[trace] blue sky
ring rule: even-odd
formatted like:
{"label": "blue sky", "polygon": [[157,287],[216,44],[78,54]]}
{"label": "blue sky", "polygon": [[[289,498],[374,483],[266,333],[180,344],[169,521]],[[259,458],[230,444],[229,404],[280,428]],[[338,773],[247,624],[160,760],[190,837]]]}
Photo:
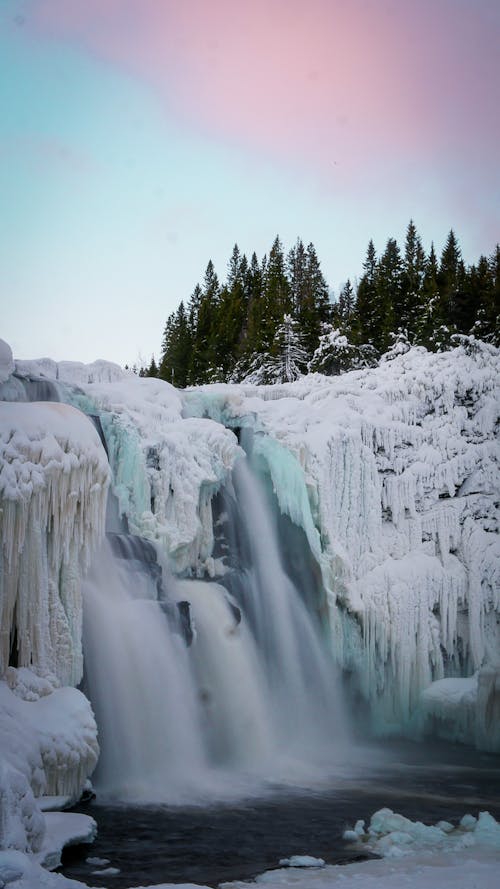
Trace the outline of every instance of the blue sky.
{"label": "blue sky", "polygon": [[[401,117],[399,129],[369,143],[376,107],[367,121],[366,143],[359,135],[355,146],[331,144],[328,155],[317,151],[318,140],[329,138],[322,117],[335,114],[325,87],[323,102],[304,116],[310,140],[302,145],[300,129],[294,129],[293,104],[284,111],[271,141],[273,108],[265,106],[265,84],[256,95],[254,113],[263,94],[262,135],[246,138],[245,102],[253,102],[243,87],[242,107],[232,115],[233,95],[220,99],[229,76],[202,87],[192,59],[198,44],[180,43],[174,65],[148,68],[147,38],[162,56],[150,0],[144,3],[145,53],[136,60],[129,34],[119,35],[109,46],[93,38],[102,32],[92,18],[93,1],[78,7],[89,11],[85,32],[72,21],[62,30],[30,19],[34,3],[0,0],[0,291],[3,336],[19,358],[42,357],[88,361],[101,357],[124,364],[159,355],[162,332],[167,316],[201,279],[209,257],[222,277],[235,240],[243,251],[264,254],[278,232],[288,248],[298,236],[315,244],[326,278],[335,291],[344,279],[358,276],[370,236],[379,250],[393,234],[402,242],[409,217],[413,217],[428,249],[432,238],[440,249],[451,225],[455,228],[468,262],[492,250],[498,237],[498,181],[488,141],[491,131],[482,134],[476,158],[467,150],[445,152],[445,139],[432,146],[432,117],[413,152],[410,116]],[[190,25],[175,16],[168,21],[168,45]],[[131,25],[138,10],[137,2],[125,1]],[[460,125],[459,108],[449,128],[452,135]],[[57,0],[40,0],[40,7],[57,8]],[[484,103],[492,99],[487,82],[484,87]],[[279,68],[280,88],[286,72]]]}

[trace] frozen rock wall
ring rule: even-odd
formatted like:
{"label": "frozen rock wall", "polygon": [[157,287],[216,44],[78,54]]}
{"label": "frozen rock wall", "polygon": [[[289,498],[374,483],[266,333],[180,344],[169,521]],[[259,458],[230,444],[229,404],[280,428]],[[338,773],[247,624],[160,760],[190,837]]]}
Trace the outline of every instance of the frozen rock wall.
{"label": "frozen rock wall", "polygon": [[44,403],[0,403],[0,847],[38,854],[45,838],[45,819],[35,799],[45,794],[77,800],[98,759],[97,730],[89,702],[77,689],[58,686],[78,684],[82,675],[82,619],[81,580],[94,547],[103,532],[110,467],[96,431],[87,417],[68,405]]}
{"label": "frozen rock wall", "polygon": [[41,675],[52,674],[63,684],[77,685],[82,675],[81,624],[81,573],[87,566],[94,546],[103,532],[109,473],[109,466],[97,433],[88,418],[68,405],[45,403],[0,403],[0,677],[11,663],[18,666],[32,667]]}
{"label": "frozen rock wall", "polygon": [[[498,534],[499,454],[496,432],[499,409],[499,352],[493,348],[472,340],[450,352],[433,354],[417,348],[375,369],[353,372],[334,378],[311,376],[281,387],[210,386],[186,394],[186,411],[234,426],[252,426],[261,452],[267,454],[269,469],[282,509],[303,526],[314,551],[311,520],[321,541],[321,568],[329,595],[332,644],[338,660],[351,675],[368,704],[374,726],[381,732],[419,733],[425,720],[420,695],[432,682],[449,677],[470,677],[481,668],[483,678],[497,670],[500,657],[500,551]],[[491,727],[491,713],[497,712],[497,692],[476,694],[469,730],[461,716],[447,734],[491,748],[499,749],[498,731]],[[275,444],[294,456],[295,470],[281,459],[281,471],[276,470]],[[299,468],[309,497],[307,506],[295,477]]]}

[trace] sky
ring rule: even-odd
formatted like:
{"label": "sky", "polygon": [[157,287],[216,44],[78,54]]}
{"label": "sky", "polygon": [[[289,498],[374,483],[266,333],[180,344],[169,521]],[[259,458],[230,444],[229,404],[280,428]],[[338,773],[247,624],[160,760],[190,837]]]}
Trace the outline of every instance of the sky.
{"label": "sky", "polygon": [[391,236],[402,245],[408,221],[413,218],[427,250],[433,240],[439,252],[451,227],[455,230],[467,263],[492,252],[500,237],[500,3],[496,0],[249,0],[0,0],[0,335],[10,343],[17,358],[48,357],[89,362],[99,357],[129,365],[159,357],[163,329],[168,315],[191,294],[211,258],[221,279],[235,241],[245,253],[266,254],[277,233],[288,250],[298,237],[314,243],[326,278],[335,294],[344,280],[359,276],[370,237],[380,253]]}

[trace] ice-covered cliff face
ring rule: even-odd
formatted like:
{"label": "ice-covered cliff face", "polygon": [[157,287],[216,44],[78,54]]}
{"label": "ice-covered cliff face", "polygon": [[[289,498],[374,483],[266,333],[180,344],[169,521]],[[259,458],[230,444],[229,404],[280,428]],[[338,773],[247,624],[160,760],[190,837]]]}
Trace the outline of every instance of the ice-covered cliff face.
{"label": "ice-covered cliff face", "polygon": [[[499,749],[500,576],[498,443],[495,438],[499,408],[499,354],[491,347],[478,345],[433,355],[420,348],[376,368],[329,379],[313,375],[288,386],[258,388],[211,386],[185,394],[186,411],[234,426],[251,426],[257,431],[256,444],[267,463],[282,510],[305,529],[313,551],[318,553],[329,601],[333,651],[369,704],[373,724],[381,732],[417,732],[426,712],[438,731],[492,749]],[[421,692],[438,679],[471,675],[483,668],[467,732],[463,728],[463,706],[449,707],[446,712],[421,706]]]}
{"label": "ice-covered cliff face", "polygon": [[[211,386],[180,393],[162,381],[140,379],[100,362],[87,368],[69,363],[16,363],[17,376],[43,375],[80,389],[66,388],[64,396],[84,410],[99,415],[105,433],[120,512],[127,517],[131,531],[156,541],[168,551],[174,569],[181,574],[217,576],[225,567],[214,557],[213,494],[228,482],[240,448],[231,428],[250,427],[253,431],[253,455],[271,479],[282,512],[303,529],[322,576],[328,603],[328,623],[333,654],[367,704],[373,726],[379,731],[417,733],[425,720],[440,732],[493,749],[500,748],[499,634],[498,451],[495,435],[499,400],[498,384],[499,354],[493,348],[471,342],[448,353],[432,354],[417,348],[376,368],[332,378],[311,375],[291,385],[269,387]],[[457,695],[454,681],[461,676],[470,680]],[[447,707],[436,704],[445,694]]]}
{"label": "ice-covered cliff face", "polygon": [[[87,777],[92,773],[98,757],[97,730],[90,704],[80,691],[59,686],[78,684],[82,675],[82,608],[81,581],[95,545],[103,532],[110,471],[106,455],[92,422],[73,407],[62,404],[38,403],[0,403],[0,846],[38,853],[45,835],[45,821],[35,799],[42,795],[56,795],[77,801]],[[13,365],[4,344],[0,343],[0,380],[11,395],[22,393],[22,385],[11,376]]]}
{"label": "ice-covered cliff face", "polygon": [[111,383],[98,381],[80,385],[80,394],[68,390],[65,395],[83,410],[99,415],[105,435],[113,477],[113,490],[118,500],[120,514],[128,519],[129,531],[157,542],[168,553],[172,567],[177,573],[213,574],[212,553],[214,539],[211,502],[213,495],[229,477],[236,458],[241,452],[235,435],[222,425],[203,418],[183,419],[181,394],[166,382],[123,373],[122,379]]}
{"label": "ice-covered cliff face", "polygon": [[0,598],[1,620],[0,643],[0,677],[9,665],[33,667],[42,675],[53,674],[61,684],[77,685],[82,675],[81,625],[82,621],[81,576],[88,564],[94,545],[103,533],[109,473],[106,455],[92,422],[70,405],[47,403],[0,403]]}

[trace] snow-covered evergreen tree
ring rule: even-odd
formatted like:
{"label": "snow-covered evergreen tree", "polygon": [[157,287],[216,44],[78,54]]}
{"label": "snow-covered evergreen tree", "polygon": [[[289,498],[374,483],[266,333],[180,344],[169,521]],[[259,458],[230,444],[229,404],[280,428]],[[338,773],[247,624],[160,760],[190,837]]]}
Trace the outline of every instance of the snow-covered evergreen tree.
{"label": "snow-covered evergreen tree", "polygon": [[392,343],[389,348],[381,357],[380,361],[381,363],[392,360],[397,357],[409,351],[411,347],[411,344],[408,337],[408,333],[406,329],[399,328],[397,333],[393,333],[390,335],[392,339]]}
{"label": "snow-covered evergreen tree", "polygon": [[275,372],[275,382],[291,382],[299,378],[305,372],[307,364],[307,353],[303,345],[300,328],[298,322],[294,320],[290,314],[285,314],[282,322],[277,329],[273,348]]}
{"label": "snow-covered evergreen tree", "polygon": [[329,324],[324,324],[318,347],[308,365],[308,371],[321,373],[327,375],[337,375],[358,368],[376,365],[376,352],[370,344],[364,344],[359,346],[349,341],[345,333]]}

